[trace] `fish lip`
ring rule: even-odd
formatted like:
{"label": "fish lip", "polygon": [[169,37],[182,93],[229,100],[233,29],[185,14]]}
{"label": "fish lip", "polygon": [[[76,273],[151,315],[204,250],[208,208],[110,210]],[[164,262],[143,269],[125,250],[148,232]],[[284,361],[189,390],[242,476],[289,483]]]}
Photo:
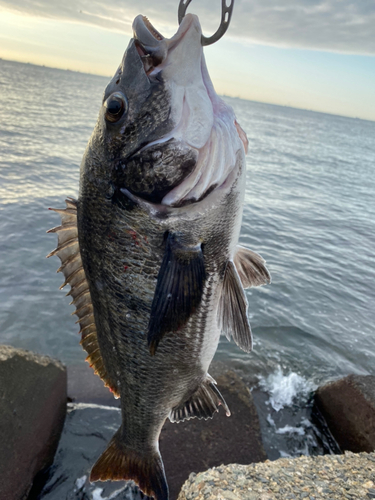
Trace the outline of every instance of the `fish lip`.
{"label": "fish lip", "polygon": [[155,48],[163,44],[165,39],[153,26],[150,22],[146,16],[138,15],[134,20],[132,25],[133,33],[133,38],[139,42],[142,46],[146,46],[151,48]]}
{"label": "fish lip", "polygon": [[156,47],[165,41],[169,47],[172,47],[181,40],[193,23],[201,33],[201,29],[200,24],[197,16],[189,13],[182,20],[176,33],[169,39],[165,38],[151,23],[147,17],[139,14],[134,20],[132,26],[133,34],[133,38],[139,41],[143,45],[154,47]]}
{"label": "fish lip", "polygon": [[144,65],[144,68],[147,75],[156,67],[160,65],[166,58],[168,53],[168,49],[166,43],[166,39],[157,31],[146,17],[139,14],[134,20],[132,25],[134,42],[140,57]]}
{"label": "fish lip", "polygon": [[199,38],[201,37],[202,33],[201,27],[197,16],[189,13],[183,19],[175,35],[169,39],[167,41],[168,50],[173,49],[183,38],[190,28],[194,27],[197,30]]}
{"label": "fish lip", "polygon": [[155,38],[160,41],[164,39],[164,36],[158,31],[154,27],[146,16],[142,16],[142,19],[145,26],[151,34]]}
{"label": "fish lip", "polygon": [[201,36],[201,29],[198,17],[192,14],[187,14],[183,19],[175,35],[169,39],[165,38],[161,33],[156,30],[146,16],[139,15],[135,18],[132,25],[133,35],[137,49],[141,58],[152,58],[153,68],[163,63],[166,59],[170,51],[183,39],[185,35],[193,25],[197,29],[198,35],[196,36]]}

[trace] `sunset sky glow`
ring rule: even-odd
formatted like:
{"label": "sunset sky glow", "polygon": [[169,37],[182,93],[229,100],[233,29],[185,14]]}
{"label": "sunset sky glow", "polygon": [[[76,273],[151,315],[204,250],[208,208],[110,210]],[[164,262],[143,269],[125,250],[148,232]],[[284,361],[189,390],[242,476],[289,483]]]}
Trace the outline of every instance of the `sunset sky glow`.
{"label": "sunset sky glow", "polygon": [[[364,0],[282,0],[236,0],[231,26],[222,41],[205,49],[208,68],[218,93],[259,101],[366,119],[375,121],[375,3]],[[132,33],[131,26],[133,18],[140,13],[148,16],[156,28],[164,35],[170,37],[177,29],[177,12],[178,0],[111,0],[107,1],[67,0],[64,4],[56,1],[0,0],[0,57],[7,59],[109,76],[115,72]],[[188,10],[199,15],[204,33],[210,35],[216,30],[220,17],[220,0],[194,0]]]}

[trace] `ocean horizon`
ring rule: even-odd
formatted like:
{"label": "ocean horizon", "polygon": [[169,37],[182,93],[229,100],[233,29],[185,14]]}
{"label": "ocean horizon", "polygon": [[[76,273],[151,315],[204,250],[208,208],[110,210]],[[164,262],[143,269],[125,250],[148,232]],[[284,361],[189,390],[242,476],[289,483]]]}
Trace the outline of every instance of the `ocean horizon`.
{"label": "ocean horizon", "polygon": [[[375,121],[363,118],[353,116],[337,114],[306,108],[301,108],[292,106],[285,104],[280,104],[243,98],[244,97],[223,94],[219,94],[221,97],[231,99],[237,99],[252,103],[261,104],[266,104],[271,106],[275,106],[283,108],[288,108],[292,109],[305,111],[327,115],[364,121],[375,122]],[[63,71],[85,75],[98,76],[96,77],[107,79],[109,80],[112,79],[113,75],[102,75],[94,73],[80,72],[82,71],[53,67],[52,66],[40,65],[29,62],[23,62],[9,59],[5,59],[0,57],[0,61],[4,61],[13,63],[22,64],[50,69],[52,70]]]}

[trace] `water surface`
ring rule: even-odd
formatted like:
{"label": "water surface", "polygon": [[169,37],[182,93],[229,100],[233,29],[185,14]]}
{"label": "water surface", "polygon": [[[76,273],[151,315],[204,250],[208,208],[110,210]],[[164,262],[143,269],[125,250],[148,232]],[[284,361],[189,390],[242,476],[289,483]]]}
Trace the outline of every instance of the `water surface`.
{"label": "water surface", "polygon": [[[224,98],[234,107],[239,121],[248,134],[247,182],[241,242],[266,258],[273,280],[270,286],[248,290],[249,310],[255,343],[254,351],[249,356],[223,338],[216,356],[241,372],[251,386],[260,380],[269,393],[270,419],[275,411],[271,401],[276,379],[280,386],[296,374],[304,382],[285,389],[285,407],[290,406],[288,390],[295,391],[293,398],[309,391],[319,383],[350,373],[375,374],[374,298],[375,266],[374,252],[375,244],[375,123],[366,121],[236,99]],[[63,277],[55,274],[60,261],[55,257],[46,261],[45,257],[56,245],[56,235],[46,235],[46,230],[59,224],[59,217],[47,207],[63,207],[65,196],[77,197],[80,161],[96,120],[107,78],[5,61],[0,61],[0,334],[0,342],[61,358],[68,365],[83,362],[85,355],[78,344],[79,338],[72,307],[59,289]]]}

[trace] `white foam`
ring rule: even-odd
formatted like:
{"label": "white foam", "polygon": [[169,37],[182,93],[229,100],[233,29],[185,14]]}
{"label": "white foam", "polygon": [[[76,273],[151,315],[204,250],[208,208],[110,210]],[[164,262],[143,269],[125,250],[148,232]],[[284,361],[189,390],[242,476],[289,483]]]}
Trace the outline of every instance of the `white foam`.
{"label": "white foam", "polygon": [[103,489],[98,487],[93,490],[92,495],[92,500],[111,500],[116,499],[121,492],[123,492],[126,487],[125,485],[124,487],[120,488],[120,489],[113,492],[107,497],[103,497],[102,494],[104,490]]}
{"label": "white foam", "polygon": [[302,424],[305,428],[312,427],[312,423],[305,417],[301,419],[301,426]]}
{"label": "white foam", "polygon": [[269,413],[266,418],[267,422],[271,425],[270,426],[274,428],[274,432],[277,434],[296,434],[300,436],[306,435],[305,434],[305,428],[311,426],[311,424],[306,418],[301,421],[301,426],[297,426],[295,427],[288,425],[283,426],[285,427],[277,428],[274,420]]}
{"label": "white foam", "polygon": [[84,486],[84,485],[86,481],[87,477],[86,475],[76,479],[75,485],[78,491],[79,490]]}
{"label": "white foam", "polygon": [[305,396],[313,389],[313,385],[303,377],[294,372],[289,373],[288,375],[284,375],[280,366],[276,371],[260,381],[260,387],[270,394],[269,402],[274,410],[278,411],[287,406],[291,406],[294,400],[298,396]]}
{"label": "white foam", "polygon": [[95,488],[92,493],[92,500],[104,500],[102,496],[103,488]]}
{"label": "white foam", "polygon": [[282,450],[280,450],[279,453],[281,458],[290,458],[292,457],[289,453],[285,452]]}
{"label": "white foam", "polygon": [[274,431],[278,434],[297,434],[301,436],[305,435],[305,430],[301,427],[293,427],[289,425],[284,426],[284,427],[276,429],[276,431]]}
{"label": "white foam", "polygon": [[270,427],[276,427],[275,421],[273,419],[269,413],[266,418],[267,422],[272,426]]}
{"label": "white foam", "polygon": [[109,405],[103,405],[91,403],[68,403],[68,411],[78,410],[89,409],[97,409],[109,411],[115,411],[120,413],[121,409],[117,407],[107,406]]}

